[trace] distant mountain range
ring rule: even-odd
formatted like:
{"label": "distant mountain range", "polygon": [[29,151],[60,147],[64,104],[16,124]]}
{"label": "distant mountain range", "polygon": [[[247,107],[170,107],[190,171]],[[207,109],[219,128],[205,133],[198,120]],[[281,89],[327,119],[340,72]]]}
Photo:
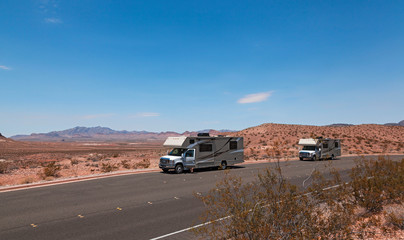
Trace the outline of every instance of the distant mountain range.
{"label": "distant mountain range", "polygon": [[404,126],[404,120],[401,121],[397,123],[387,123],[383,125],[392,126]]}
{"label": "distant mountain range", "polygon": [[[206,129],[198,131],[188,131],[181,133],[171,131],[163,132],[133,131],[119,131],[106,127],[96,126],[98,127],[77,127],[60,131],[54,131],[47,133],[33,133],[29,135],[16,135],[9,138],[20,141],[67,141],[71,142],[76,141],[144,141],[154,141],[159,140],[161,141],[165,139],[169,136],[178,136],[182,135],[191,136],[195,136],[201,132],[208,132],[212,135],[219,135],[223,133],[237,132],[237,131],[225,129],[221,130]],[[328,125],[326,127],[346,127],[353,126],[353,124],[339,123]],[[392,126],[404,126],[404,120],[397,123],[387,123],[381,125]],[[0,133],[0,139],[2,136]]]}
{"label": "distant mountain range", "polygon": [[125,131],[127,130],[120,131],[114,130],[110,128],[98,126],[96,127],[77,127],[60,131],[54,131],[47,133],[35,133],[28,135],[16,135],[9,138],[20,141],[128,141],[161,140],[165,139],[169,136],[181,136],[179,135],[195,136],[201,132],[208,132],[212,135],[216,135],[220,134],[224,132],[235,132],[231,130],[219,130],[207,129],[193,132],[187,131],[183,133],[179,133],[170,131],[164,132],[133,131]]}
{"label": "distant mountain range", "polygon": [[[354,126],[354,124],[338,123],[334,124],[327,125],[325,126],[334,127],[341,127]],[[390,126],[404,126],[404,120],[401,121],[397,123],[387,123],[381,125]]]}

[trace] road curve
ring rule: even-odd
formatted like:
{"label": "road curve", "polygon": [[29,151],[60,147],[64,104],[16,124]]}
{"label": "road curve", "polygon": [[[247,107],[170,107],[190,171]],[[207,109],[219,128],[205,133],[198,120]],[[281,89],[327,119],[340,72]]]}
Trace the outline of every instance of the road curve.
{"label": "road curve", "polygon": [[[204,194],[214,187],[216,182],[223,178],[224,171],[212,170],[210,171],[197,171],[193,173],[177,174],[166,174],[159,172],[119,176],[88,181],[8,192],[0,193],[0,239],[150,239],[166,235],[201,223],[198,218],[204,209],[200,201],[195,198],[194,194],[198,192]],[[281,164],[286,177],[290,178],[295,184],[300,184],[312,172],[313,168],[323,169],[329,163],[343,172],[352,167],[357,157],[342,157],[336,160],[315,162],[311,161],[291,161]],[[244,164],[230,170],[230,174],[242,177],[244,181],[253,181],[258,173],[273,163],[259,163],[257,164]],[[194,238],[188,230],[171,235],[163,239],[179,239]],[[404,155],[388,157],[392,159],[402,159]]]}

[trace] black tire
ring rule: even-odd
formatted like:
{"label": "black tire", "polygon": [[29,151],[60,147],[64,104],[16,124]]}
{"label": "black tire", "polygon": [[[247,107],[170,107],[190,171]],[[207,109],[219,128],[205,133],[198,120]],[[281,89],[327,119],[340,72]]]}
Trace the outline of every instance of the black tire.
{"label": "black tire", "polygon": [[175,167],[175,172],[178,174],[182,173],[184,169],[183,170],[183,165],[181,164],[177,164]]}
{"label": "black tire", "polygon": [[166,173],[170,170],[168,169],[164,169],[166,168],[162,169],[164,173]]}
{"label": "black tire", "polygon": [[303,159],[302,157],[299,158],[301,162]]}
{"label": "black tire", "polygon": [[313,161],[317,161],[318,159],[316,155],[315,154],[312,158]]}
{"label": "black tire", "polygon": [[335,158],[334,154],[331,155],[331,160],[334,160]]}
{"label": "black tire", "polygon": [[220,167],[221,170],[223,170],[227,169],[227,162],[226,161],[222,161]]}

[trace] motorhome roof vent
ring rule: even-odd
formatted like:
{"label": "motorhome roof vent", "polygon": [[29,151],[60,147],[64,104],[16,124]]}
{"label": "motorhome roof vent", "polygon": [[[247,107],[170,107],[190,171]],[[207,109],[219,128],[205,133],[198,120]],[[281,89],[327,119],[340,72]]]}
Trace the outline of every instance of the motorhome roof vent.
{"label": "motorhome roof vent", "polygon": [[210,136],[209,133],[198,133],[197,136],[199,137],[204,136],[205,137],[209,137]]}

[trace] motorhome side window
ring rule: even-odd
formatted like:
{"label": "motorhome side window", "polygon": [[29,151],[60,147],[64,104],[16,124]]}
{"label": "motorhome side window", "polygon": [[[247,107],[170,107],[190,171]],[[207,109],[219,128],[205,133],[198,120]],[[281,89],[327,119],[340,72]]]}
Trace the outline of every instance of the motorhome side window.
{"label": "motorhome side window", "polygon": [[340,147],[338,146],[338,142],[335,142],[335,148],[336,148]]}
{"label": "motorhome side window", "polygon": [[211,152],[212,150],[212,144],[200,144],[200,152]]}
{"label": "motorhome side window", "polygon": [[190,139],[190,144],[194,144],[195,142],[195,140],[194,139]]}
{"label": "motorhome side window", "polygon": [[230,150],[237,149],[237,141],[230,141],[230,145],[229,143],[230,147]]}
{"label": "motorhome side window", "polygon": [[323,143],[323,148],[328,148],[328,143]]}
{"label": "motorhome side window", "polygon": [[194,150],[189,150],[186,152],[186,156],[184,157],[194,157]]}

